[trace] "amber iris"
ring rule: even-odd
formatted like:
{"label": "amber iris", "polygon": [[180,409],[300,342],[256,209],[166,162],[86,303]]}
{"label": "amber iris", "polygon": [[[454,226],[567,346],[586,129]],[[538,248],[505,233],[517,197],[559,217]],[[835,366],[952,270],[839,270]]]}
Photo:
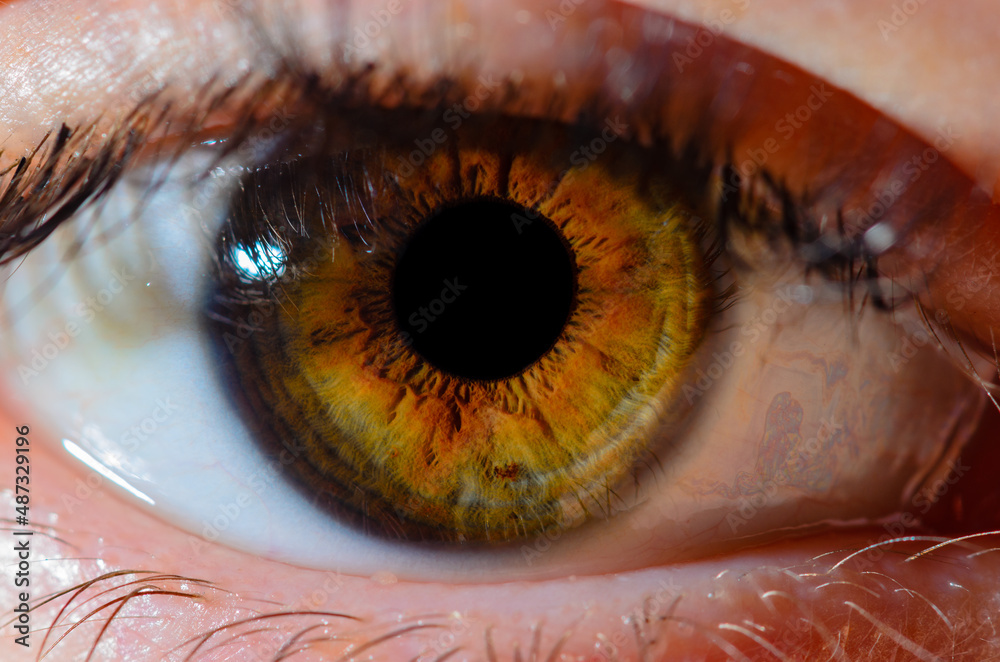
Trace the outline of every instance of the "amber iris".
{"label": "amber iris", "polygon": [[[497,120],[488,126],[467,122],[419,164],[411,163],[412,140],[385,144],[256,172],[232,208],[233,229],[221,243],[222,263],[232,265],[234,249],[283,257],[268,283],[224,276],[216,299],[232,320],[256,318],[255,332],[226,346],[232,357],[234,387],[264,439],[290,450],[296,459],[286,467],[306,490],[371,531],[407,538],[501,542],[535,534],[551,526],[571,526],[599,513],[676,410],[682,378],[703,335],[711,297],[697,223],[670,184],[622,140],[593,161],[576,158],[580,132],[524,121]],[[261,237],[259,218],[286,230]]]}

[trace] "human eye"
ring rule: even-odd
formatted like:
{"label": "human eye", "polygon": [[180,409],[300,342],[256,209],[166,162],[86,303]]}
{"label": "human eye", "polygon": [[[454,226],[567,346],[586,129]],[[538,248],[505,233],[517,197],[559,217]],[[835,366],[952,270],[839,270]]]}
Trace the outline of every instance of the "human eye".
{"label": "human eye", "polygon": [[[244,538],[236,543],[252,552],[237,552],[161,523],[111,494],[109,474],[81,474],[68,467],[54,449],[36,445],[39,470],[53,473],[39,490],[40,513],[48,510],[53,520],[35,519],[39,534],[54,536],[38,544],[55,563],[35,570],[49,591],[84,589],[37,605],[35,619],[51,619],[50,646],[65,632],[51,654],[67,658],[92,650],[105,659],[144,659],[169,654],[222,657],[223,659],[325,658],[331,655],[374,659],[805,659],[814,654],[854,657],[858,651],[900,650],[928,660],[957,650],[959,641],[969,648],[993,637],[988,590],[992,574],[987,544],[970,548],[954,545],[908,562],[908,556],[927,548],[935,531],[916,524],[916,514],[940,520],[946,503],[954,520],[980,527],[981,519],[954,516],[956,503],[966,508],[981,492],[969,491],[966,500],[956,499],[955,474],[974,470],[958,456],[960,439],[949,447],[939,437],[965,437],[975,422],[978,389],[950,369],[950,361],[923,345],[935,344],[918,323],[920,312],[932,314],[931,328],[961,367],[978,368],[988,380],[989,364],[988,326],[961,318],[990,305],[985,286],[974,291],[981,256],[973,260],[972,279],[964,276],[969,264],[958,260],[940,259],[954,245],[949,237],[961,223],[930,223],[925,218],[952,208],[986,227],[991,207],[976,200],[967,177],[954,167],[939,166],[895,205],[864,195],[867,188],[839,183],[851,137],[859,148],[874,142],[882,149],[866,161],[861,150],[853,173],[876,178],[878,164],[898,164],[893,148],[919,159],[927,147],[856,101],[845,105],[873,120],[836,130],[814,107],[823,99],[767,97],[768,104],[786,105],[791,119],[782,114],[759,124],[747,121],[746,133],[726,132],[712,123],[699,137],[712,165],[721,156],[730,165],[714,169],[705,176],[716,194],[687,202],[713,223],[717,216],[739,222],[727,226],[726,256],[712,263],[712,242],[697,243],[703,276],[691,279],[710,290],[704,337],[698,337],[684,385],[697,388],[676,444],[687,452],[670,456],[643,480],[643,497],[568,529],[545,522],[541,529],[500,537],[514,553],[505,557],[494,549],[465,545],[422,549],[416,541],[393,544],[393,554],[371,564],[370,550],[389,550],[388,542],[353,529],[340,529],[341,540],[359,541],[353,558],[319,553],[313,547],[320,532],[300,527],[281,541]],[[258,195],[239,225],[205,228],[205,236],[194,237],[209,213],[197,214],[179,251],[170,254],[171,241],[155,237],[149,210],[169,210],[171,198],[157,208],[157,194],[169,193],[169,182],[143,198],[138,210],[146,227],[122,258],[143,269],[152,255],[162,269],[156,274],[174,284],[185,281],[200,269],[197,260],[188,266],[177,260],[192,251],[184,249],[203,239],[222,271],[202,268],[237,318],[262,301],[305,307],[303,298],[280,298],[302,284],[311,285],[321,267],[302,264],[295,253],[311,247],[320,226],[290,227],[272,223],[272,233],[261,233],[254,214],[318,203],[303,199],[303,191],[322,189],[316,173],[340,182],[356,171],[348,169],[362,160],[362,171],[386,168],[379,155],[394,157],[385,160],[399,165],[398,156],[415,171],[410,175],[397,170],[392,178],[359,177],[359,188],[390,181],[406,192],[411,176],[428,178],[425,173],[436,164],[409,162],[399,147],[433,134],[436,124],[416,122],[426,131],[406,132],[405,113],[371,109],[353,123],[346,120],[310,122],[307,128],[287,132],[293,140],[235,141],[229,144],[256,145],[234,168],[244,193]],[[68,354],[38,376],[60,374],[59,382],[41,380],[24,408],[11,415],[39,418],[31,427],[65,429],[59,419],[73,397],[86,398],[95,383],[117,388],[113,397],[120,403],[131,396],[137,382],[155,381],[138,369],[121,368],[132,325],[127,316],[94,320],[107,327],[128,324],[118,330],[123,346],[87,351],[93,368],[76,370],[86,381],[67,387],[60,372],[70,361]],[[504,149],[525,155],[535,154],[546,139],[596,137],[577,116],[546,118],[524,95],[516,112],[496,109],[490,123],[470,115],[450,138],[483,155],[483,162]],[[577,29],[584,38],[612,34],[628,22],[578,4],[506,9],[495,17],[538,28],[542,36],[560,35],[557,44],[579,46],[563,54],[569,68],[587,42],[575,42],[558,31]],[[610,197],[628,182],[629,167],[650,161],[642,156],[658,148],[668,152],[661,136],[653,130],[615,138],[612,153],[591,159],[582,152],[586,189],[569,189],[577,196],[596,191]],[[674,68],[711,69],[712,59],[731,42],[707,28],[685,34],[686,26],[651,14],[642,25],[651,40],[669,44],[670,34],[700,35],[709,44],[686,50],[658,71],[673,76]],[[135,296],[131,303],[181,318],[176,308],[143,302],[131,285],[145,280],[121,275],[116,285],[92,277],[84,256],[70,260],[63,281],[78,289],[81,280],[101,286],[73,301],[95,312],[112,295]],[[64,225],[78,238],[82,226],[92,233],[85,242],[46,239],[20,266],[25,273],[32,259],[54,246],[72,252],[77,246],[90,256],[129,234],[110,210],[115,194],[105,197],[101,217],[109,226]],[[169,464],[163,445],[135,444],[136,450],[117,459],[132,466],[111,475],[130,476],[129,486],[142,488],[142,472],[178,472],[176,491],[183,491],[195,468]],[[882,379],[880,396],[821,404],[826,395],[849,398],[850,389],[810,393],[819,374],[825,383],[843,379],[842,371],[859,370],[862,375]],[[843,527],[816,536],[774,530],[821,523],[822,513],[832,519],[864,518],[864,509],[875,506],[877,515],[889,517],[864,527]],[[372,529],[416,521],[422,532],[430,525],[440,538],[457,538],[458,532],[439,517],[417,520],[408,513],[370,517]],[[179,445],[214,427],[217,433],[225,402],[218,410],[196,411],[189,403],[184,416],[208,416],[211,420],[195,426],[189,421],[169,443]],[[32,289],[18,291],[15,271],[4,304],[13,307],[26,300],[52,301],[58,285],[36,284],[50,290],[44,297]],[[877,226],[880,232],[866,235],[880,259],[884,279],[876,279],[855,249],[865,241],[864,234]],[[261,495],[277,511],[281,500],[296,497],[290,482],[271,482]],[[793,249],[779,257],[800,261],[790,285],[774,281],[787,273],[768,265],[790,242]],[[271,119],[266,96],[240,108],[265,118],[243,124],[252,135]],[[719,95],[719,116],[744,117],[736,110],[761,98]],[[845,464],[840,472],[809,471],[816,454],[810,438],[823,447],[822,454]],[[374,8],[373,40],[395,33],[388,50],[415,32],[394,32],[376,21],[390,6]],[[75,450],[92,459],[101,456],[80,427],[66,438]],[[733,341],[756,354],[756,368],[721,364],[734,353]],[[640,58],[641,50],[594,49],[611,65]],[[847,437],[837,416],[860,414],[850,420],[864,443],[837,445]],[[844,199],[836,200],[844,211],[868,215],[870,222],[845,213],[847,230],[835,226],[837,204],[823,210],[839,192]],[[697,234],[720,228],[691,213],[682,226]],[[869,373],[832,358],[853,357],[866,352],[874,367]],[[799,136],[787,149],[771,149],[770,130]],[[743,50],[745,68],[773,66],[773,59]],[[241,338],[241,346],[256,342],[255,351],[265,352],[268,344],[261,329]],[[236,436],[229,453],[252,452],[252,435]],[[225,139],[234,131],[232,120],[204,123]],[[309,96],[299,110],[313,104],[313,113],[327,118],[331,107]],[[8,343],[31,345],[31,330],[5,335]],[[757,189],[747,189],[751,174],[766,167],[771,183],[762,178]],[[284,291],[251,297],[250,287],[284,285]],[[218,458],[223,473],[245,481],[238,467]],[[712,92],[690,83],[687,95],[661,99],[663,107],[673,99]],[[528,140],[509,129],[534,122],[544,128],[526,132]],[[228,171],[209,171],[192,188],[212,185],[212,172],[225,179]],[[774,228],[773,219],[798,218],[793,230]],[[793,215],[778,213],[794,194],[799,206]],[[160,505],[171,495],[166,489],[154,495],[136,490]],[[947,561],[969,566],[948,572],[932,564]],[[964,255],[991,245],[983,241],[970,241]],[[740,298],[723,297],[729,283],[739,286]],[[840,282],[859,277],[865,287],[852,290]],[[223,325],[214,329],[221,337],[233,319],[218,313]],[[933,389],[919,382],[927,371],[934,371]],[[105,379],[105,373],[123,370],[128,380]],[[774,436],[741,434],[741,428],[770,431]],[[99,428],[115,429],[110,415],[99,418]],[[732,3],[732,16],[747,11],[747,3]],[[906,292],[917,293],[921,306],[908,305]],[[792,477],[803,484],[790,488],[777,482]],[[938,529],[955,530],[956,522],[937,521]],[[811,111],[809,120],[795,116],[800,105]],[[872,135],[852,135],[849,129],[864,126]],[[303,222],[318,215],[296,213],[287,215]],[[11,401],[31,390],[8,389]],[[746,392],[745,402],[719,393]],[[879,539],[913,536],[895,545]],[[490,144],[490,136],[503,135],[502,147]],[[716,377],[714,364],[733,371]],[[708,538],[703,534],[716,527],[724,534]],[[786,448],[776,461],[766,451]],[[851,470],[867,472],[851,484]],[[673,449],[656,447],[657,460]],[[165,407],[148,415],[156,424]],[[941,308],[950,314],[946,319],[932,316]],[[833,414],[824,430],[820,414]],[[803,423],[813,426],[814,435],[803,434]],[[905,293],[894,292],[889,286],[898,281]],[[44,399],[66,398],[47,408]],[[228,478],[203,474],[222,485]],[[370,18],[362,11],[362,35]],[[712,520],[702,510],[721,510]],[[726,29],[735,19],[717,18]],[[240,518],[243,526],[254,527],[250,517]],[[677,113],[676,128],[689,114]],[[385,87],[387,99],[400,88]],[[563,156],[571,162],[574,142]],[[212,196],[228,206],[233,198]],[[184,453],[195,453],[198,445],[185,446]],[[724,453],[734,456],[732,463],[717,457]],[[207,373],[214,364],[194,365]],[[426,101],[413,102],[413,108],[426,108]],[[231,166],[232,162],[211,160],[214,165]],[[733,444],[720,444],[720,438],[730,436]],[[184,150],[182,161],[198,150]],[[937,423],[939,433],[923,429]],[[57,611],[70,600],[72,610]],[[99,631],[104,622],[111,622],[106,633]],[[613,15],[619,6],[602,7]],[[628,83],[628,76],[607,79]],[[341,166],[328,157],[341,155]],[[300,93],[302,84],[285,90]],[[899,505],[900,492],[910,501]],[[357,34],[346,29],[346,41]],[[381,124],[371,117],[384,113]]]}

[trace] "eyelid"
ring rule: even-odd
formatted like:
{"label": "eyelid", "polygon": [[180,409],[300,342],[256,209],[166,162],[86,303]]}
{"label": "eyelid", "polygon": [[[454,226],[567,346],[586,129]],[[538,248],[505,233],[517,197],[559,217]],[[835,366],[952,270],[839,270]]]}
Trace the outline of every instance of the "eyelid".
{"label": "eyelid", "polygon": [[987,191],[994,191],[1000,169],[1000,126],[994,121],[1000,101],[992,75],[1000,66],[1000,49],[995,48],[994,24],[989,20],[990,4],[981,2],[923,4],[917,12],[905,13],[890,4],[857,2],[797,3],[792,0],[756,0],[731,22],[720,20],[722,11],[736,3],[727,1],[706,3],[695,0],[636,0],[643,4],[672,9],[682,19],[704,24],[710,31],[721,26],[726,34],[798,66],[860,98],[931,143],[943,122],[963,130],[949,156],[955,164]]}
{"label": "eyelid", "polygon": [[[165,3],[131,0],[115,0],[111,8],[109,0],[25,0],[0,8],[0,28],[7,26],[0,52],[6,67],[0,73],[0,90],[5,98],[4,124],[6,156],[31,150],[46,132],[62,123],[77,127],[120,118],[132,108],[136,97],[169,84],[177,92],[176,103],[185,104],[217,74],[228,83],[267,63],[254,56],[256,45],[233,7],[253,7],[253,0],[213,2],[181,0]],[[709,32],[731,35],[793,62],[877,105],[930,141],[942,117],[967,131],[950,157],[991,191],[1000,153],[993,135],[1000,127],[984,109],[994,108],[990,64],[1000,52],[984,46],[992,43],[991,24],[975,6],[957,11],[949,5],[925,7],[887,38],[877,30],[887,8],[851,2],[843,6],[801,5],[790,15],[782,0],[764,0],[750,4],[744,12],[737,0],[706,5],[695,0],[631,0],[669,17],[671,12],[695,26],[703,22]],[[326,0],[269,3],[284,13],[292,33],[315,33],[301,39],[332,58],[342,55],[330,45],[364,22],[375,2],[330,3]],[[438,18],[462,17],[473,26],[490,6],[509,23],[519,8],[541,16],[548,10],[563,19],[559,2],[494,1],[433,3],[405,0],[408,14],[431,15],[426,5],[438,4]],[[947,67],[923,67],[913,60],[928,52],[927,43],[942,43],[941,52],[968,53],[971,65],[962,70],[962,86],[953,86],[955,94],[940,95],[939,89],[956,78]],[[472,61],[503,24],[478,21],[490,29],[481,32]],[[852,34],[852,48],[844,49],[838,37]],[[539,44],[555,34],[546,22]],[[538,58],[528,58],[529,69],[539,65]],[[919,68],[921,76],[898,75]],[[722,14],[734,9],[735,20]],[[99,42],[101,49],[86,48]]]}
{"label": "eyelid", "polygon": [[150,3],[127,0],[23,0],[0,7],[0,25],[5,37],[0,43],[0,58],[4,63],[0,86],[6,104],[3,118],[5,150],[9,156],[32,150],[47,132],[64,124],[75,128],[94,126],[102,130],[120,124],[143,98],[169,84],[178,94],[172,101],[178,106],[190,103],[194,92],[203,88],[219,73],[230,83],[246,72],[250,62],[247,40],[241,38],[233,21],[220,20],[217,3],[183,0]]}
{"label": "eyelid", "polygon": [[[224,62],[228,81],[247,73],[254,44],[240,34],[239,14],[229,8],[253,6],[251,2],[180,0],[164,3],[115,0],[113,13],[105,0],[22,0],[0,9],[0,24],[9,25],[0,54],[21,56],[7,60],[0,81],[7,104],[4,120],[5,130],[22,117],[33,127],[48,127],[63,122],[81,126],[126,103],[130,92],[168,81],[184,86],[187,94],[202,87]],[[988,93],[994,68],[988,65],[1000,52],[982,47],[992,43],[992,23],[982,20],[977,7],[926,6],[907,20],[905,30],[891,30],[891,40],[878,31],[887,8],[861,2],[835,7],[796,5],[793,20],[787,20],[781,0],[746,3],[740,0],[707,4],[693,0],[631,0],[635,4],[726,34],[799,65],[888,111],[926,138],[932,137],[938,117],[947,116],[971,133],[964,143],[988,144],[996,125],[983,110],[994,106]],[[324,0],[271,3],[290,16],[299,16],[296,32],[312,29],[338,38],[360,24],[379,3],[352,2],[346,10]],[[944,40],[946,53],[968,52],[971,66],[962,69],[963,82],[956,99],[938,98],[930,105],[926,100],[939,94],[941,79],[954,80],[953,72],[945,67],[923,67],[920,77],[897,75],[920,66],[911,59],[927,53],[927,44]],[[523,7],[540,15],[548,9],[564,19],[559,2],[494,2],[483,0],[470,7],[451,1],[443,16],[465,16],[470,23],[490,4],[511,15]],[[407,11],[428,15],[421,0],[406,0]],[[851,49],[840,49],[842,34],[852,34]],[[969,173],[984,171],[963,159]],[[84,48],[98,40],[102,49]],[[89,114],[70,116],[67,112],[80,110]],[[330,19],[343,19],[340,30]],[[190,48],[196,40],[203,48]],[[24,144],[37,144],[38,136]]]}
{"label": "eyelid", "polygon": [[[708,165],[732,164],[720,186],[740,189],[731,204],[755,209],[772,218],[788,220],[788,202],[798,203],[795,215],[814,224],[804,232],[810,241],[829,235],[828,246],[854,248],[871,223],[840,218],[843,209],[867,209],[869,194],[886,172],[925,147],[922,141],[854,97],[774,57],[720,36],[691,57],[682,47],[697,37],[701,28],[616,2],[581,7],[567,16],[552,46],[553,30],[536,6],[533,22],[522,24],[511,11],[495,27],[499,33],[515,28],[519,35],[547,37],[551,61],[538,59],[530,49],[508,49],[498,70],[500,55],[483,45],[480,62],[473,66],[476,45],[465,43],[468,53],[456,61],[434,61],[422,71],[399,68],[413,28],[443,31],[455,21],[433,24],[433,12],[403,17],[411,23],[401,26],[395,55],[371,69],[356,61],[353,75],[339,65],[317,70],[309,55],[290,45],[294,28],[286,23],[261,41],[263,79],[249,75],[223,86],[210,82],[192,105],[175,104],[151,123],[147,113],[132,113],[148,123],[140,132],[153,151],[175,142],[179,147],[209,129],[230,124],[229,150],[266,127],[283,108],[300,117],[332,116],[327,110],[370,102],[386,107],[400,105],[444,108],[473,98],[478,109],[564,121],[621,122],[628,138],[647,144],[668,139],[675,153],[696,146],[695,160]],[[880,220],[899,235],[923,217],[936,219],[955,206],[953,181],[963,178],[953,167],[949,177],[933,178],[907,194],[916,202],[894,205]],[[138,107],[151,110],[183,95],[169,86],[144,99]],[[341,50],[349,47],[352,33],[339,30]],[[485,2],[480,21],[494,4]],[[539,40],[526,38],[523,43],[535,46]],[[209,80],[220,81],[226,76],[220,72]],[[393,37],[391,21],[383,33]],[[423,18],[429,25],[412,25]]]}

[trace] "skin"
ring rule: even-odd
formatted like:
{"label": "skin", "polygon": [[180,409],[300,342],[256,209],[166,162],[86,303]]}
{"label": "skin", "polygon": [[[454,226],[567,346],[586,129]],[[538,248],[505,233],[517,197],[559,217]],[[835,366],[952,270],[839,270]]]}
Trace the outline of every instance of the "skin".
{"label": "skin", "polygon": [[[33,599],[121,569],[203,579],[211,585],[157,576],[94,599],[92,609],[143,585],[179,594],[138,597],[128,602],[96,648],[95,659],[156,659],[200,633],[259,615],[301,612],[227,630],[198,651],[199,659],[270,659],[285,641],[310,627],[301,640],[317,640],[295,660],[354,654],[388,660],[437,659],[458,648],[452,659],[511,659],[535,650],[541,660],[557,649],[568,659],[782,659],[807,659],[839,639],[846,659],[886,658],[896,649],[920,659],[945,659],[957,652],[975,660],[998,654],[994,594],[1000,582],[1000,554],[968,558],[971,551],[954,545],[906,564],[900,560],[929,546],[919,541],[896,544],[892,553],[867,553],[868,564],[830,569],[851,550],[863,549],[889,529],[876,527],[769,544],[737,552],[722,545],[679,562],[664,563],[645,543],[641,564],[590,566],[548,562],[574,579],[550,571],[544,580],[483,584],[408,581],[402,568],[355,574],[295,567],[204,542],[194,553],[184,532],[135,507],[99,480],[79,491],[80,470],[66,461],[51,440],[32,435],[32,520],[55,528],[33,540]],[[941,122],[958,126],[960,137],[947,159],[991,194],[1000,174],[1000,98],[992,79],[1000,66],[989,2],[927,3],[884,39],[877,22],[891,19],[894,2],[879,2],[755,0],[724,26],[726,34],[784,58],[849,91],[930,142]],[[5,160],[30,149],[53,124],[86,121],[128,106],[129,92],[143,79],[178,78],[197,90],[209,71],[207,63],[185,55],[214,43],[213,57],[238,73],[247,64],[216,6],[195,2],[154,3],[104,0],[66,3],[40,16],[36,2],[13,2],[0,9],[0,51]],[[960,494],[970,504],[991,499],[970,487],[995,464],[987,443],[995,419],[988,417],[965,460],[970,470],[942,474],[957,483],[927,519],[963,524],[953,505]],[[973,350],[989,356],[984,340],[998,317],[992,289],[986,286],[963,310],[950,310]],[[948,294],[973,276],[967,262],[946,261],[923,296],[932,309],[948,305]],[[958,255],[989,258],[992,231],[980,217],[976,228],[960,222],[947,226]],[[67,636],[47,659],[81,659],[93,646],[106,612]],[[647,3],[693,21],[720,15],[735,3],[671,1]],[[934,392],[919,392],[896,409],[898,416],[932,407]],[[777,353],[768,360],[775,366],[792,365],[792,349],[775,330]],[[60,39],[89,30],[106,48],[90,50]],[[761,387],[760,373],[748,369],[730,377],[752,393]],[[734,435],[751,424],[760,409],[746,408],[729,420]],[[913,380],[941,366],[925,353],[909,369]],[[36,655],[44,633],[38,630],[29,653],[5,639],[3,655]],[[17,410],[0,417],[1,430],[36,422]],[[32,626],[42,629],[58,615],[50,606],[36,611]],[[11,487],[12,451],[0,458],[2,487]],[[789,390],[810,409],[807,374]],[[165,29],[159,49],[148,48],[150,25]],[[4,580],[2,611],[9,614],[17,602]],[[99,582],[87,597],[140,576]],[[303,43],[314,45],[323,38],[302,24]],[[155,7],[183,20],[149,19]],[[959,417],[971,426],[976,415],[966,412]],[[995,521],[969,524],[985,531]],[[306,49],[321,61],[322,48]],[[67,502],[68,485],[79,500]],[[247,634],[264,625],[274,630]],[[67,629],[52,628],[53,639]],[[990,377],[988,360],[980,372]]]}

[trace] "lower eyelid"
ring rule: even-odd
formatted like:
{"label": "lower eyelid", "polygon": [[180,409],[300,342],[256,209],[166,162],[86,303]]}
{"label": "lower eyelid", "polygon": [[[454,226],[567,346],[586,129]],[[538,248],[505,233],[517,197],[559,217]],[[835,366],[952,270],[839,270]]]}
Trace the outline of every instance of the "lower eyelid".
{"label": "lower eyelid", "polygon": [[[489,587],[394,583],[390,576],[352,577],[263,562],[232,551],[213,547],[200,557],[190,557],[182,535],[108,497],[100,487],[88,493],[71,517],[58,489],[39,489],[39,515],[51,510],[62,514],[54,522],[65,543],[37,535],[34,540],[49,561],[36,565],[37,590],[65,590],[73,584],[101,578],[110,568],[138,568],[148,572],[103,579],[72,602],[78,609],[62,616],[61,625],[126,595],[137,586],[204,596],[197,599],[153,595],[129,603],[109,624],[101,651],[114,651],[125,659],[146,660],[155,650],[189,652],[203,634],[242,620],[246,625],[225,629],[207,642],[206,654],[222,655],[234,650],[269,655],[306,627],[329,626],[312,632],[317,650],[340,652],[393,631],[403,633],[368,651],[394,659],[411,659],[428,651],[440,656],[457,646],[470,655],[485,654],[487,628],[498,658],[515,650],[531,651],[535,637],[543,655],[559,645],[564,653],[586,656],[615,647],[619,659],[637,659],[644,641],[658,655],[717,655],[720,647],[746,655],[764,654],[752,640],[717,625],[750,621],[764,629],[762,639],[787,654],[802,654],[812,646],[826,645],[841,626],[859,629],[865,620],[849,601],[897,632],[907,632],[934,654],[946,654],[956,637],[974,631],[979,636],[962,637],[965,652],[987,659],[992,620],[988,595],[996,568],[995,554],[968,559],[969,551],[955,547],[908,565],[899,561],[927,544],[898,545],[829,573],[853,549],[859,549],[885,531],[862,532],[857,540],[824,539],[805,549],[768,548],[740,559],[723,557],[707,563],[566,582],[522,583]],[[106,609],[73,632],[53,650],[54,660],[87,653],[109,613]],[[34,612],[35,645],[68,596]],[[38,455],[38,465],[47,467],[46,477],[61,486],[74,482],[55,457]],[[863,654],[872,643],[859,635],[840,641],[845,654]],[[272,614],[297,610],[330,614],[270,618]],[[630,620],[643,614],[649,616],[638,636]],[[58,626],[51,631],[50,644],[67,630]],[[109,526],[112,521],[129,528],[126,536]],[[913,620],[921,622],[922,634],[910,633]],[[144,550],[153,544],[159,550],[154,560]],[[949,616],[951,627],[941,626],[940,612]],[[362,617],[360,625],[334,614]],[[109,565],[87,560],[98,555]],[[407,629],[420,623],[428,630]]]}

